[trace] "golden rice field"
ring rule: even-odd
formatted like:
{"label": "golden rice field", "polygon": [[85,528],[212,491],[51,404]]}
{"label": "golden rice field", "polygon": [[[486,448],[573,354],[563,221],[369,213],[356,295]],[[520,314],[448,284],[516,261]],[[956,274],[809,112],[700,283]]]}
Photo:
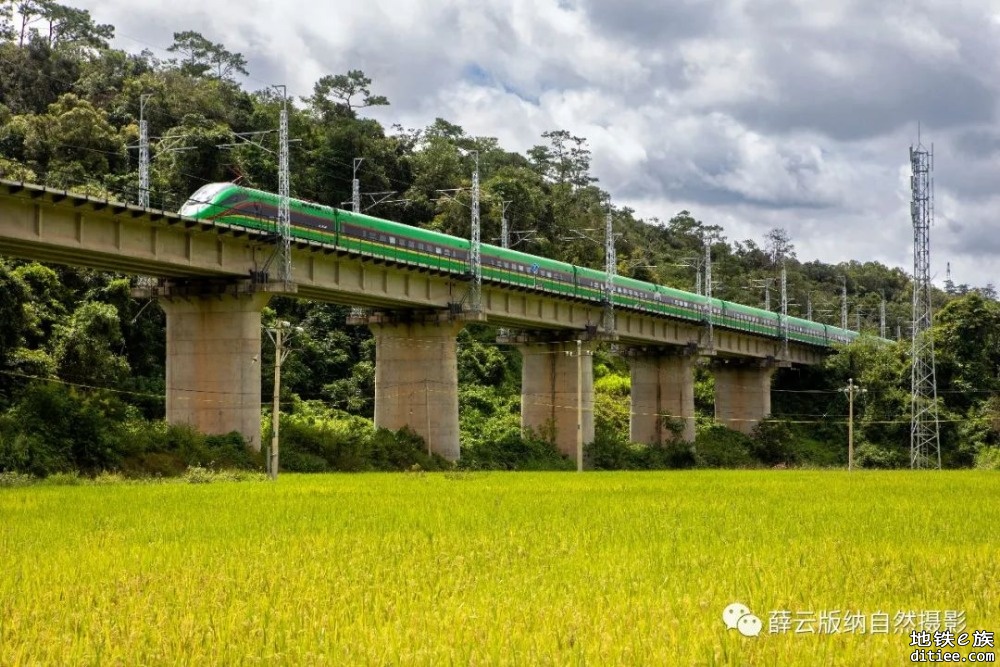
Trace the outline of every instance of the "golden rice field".
{"label": "golden rice field", "polygon": [[[929,626],[964,612],[966,630],[1000,631],[1000,475],[981,472],[690,471],[654,473],[513,473],[284,476],[276,482],[0,488],[0,665],[895,665],[908,664],[911,648],[906,611]],[[723,624],[722,609],[738,600],[761,618],[762,634],[748,638]],[[790,611],[791,629],[777,631],[777,611]]]}

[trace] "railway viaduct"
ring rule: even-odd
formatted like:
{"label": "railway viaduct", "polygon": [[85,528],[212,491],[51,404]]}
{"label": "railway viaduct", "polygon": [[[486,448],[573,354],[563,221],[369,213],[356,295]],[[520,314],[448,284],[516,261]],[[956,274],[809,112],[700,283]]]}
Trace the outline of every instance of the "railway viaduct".
{"label": "railway viaduct", "polygon": [[522,354],[522,427],[540,429],[554,426],[558,448],[574,458],[579,428],[584,442],[593,440],[593,369],[589,353],[600,341],[614,341],[630,359],[632,379],[631,440],[639,442],[661,441],[666,433],[665,417],[675,419],[687,441],[694,440],[693,366],[700,356],[709,356],[716,385],[716,418],[745,433],[770,412],[770,379],[778,365],[817,363],[828,350],[732,331],[640,311],[617,309],[613,330],[602,329],[602,306],[502,284],[483,283],[480,312],[471,313],[461,305],[470,285],[467,279],[421,264],[402,264],[312,241],[292,241],[292,280],[288,283],[257,280],[273,252],[275,240],[264,233],[224,224],[200,222],[174,214],[0,179],[0,254],[159,278],[155,285],[136,295],[156,298],[166,313],[166,417],[172,423],[188,423],[205,433],[240,431],[255,449],[260,449],[261,374],[259,364],[262,309],[276,293],[367,308],[353,323],[369,325],[376,339],[375,425],[395,429],[407,425],[425,438],[432,450],[452,460],[459,457],[456,334],[469,321],[485,321],[507,330],[506,342],[518,346]]}

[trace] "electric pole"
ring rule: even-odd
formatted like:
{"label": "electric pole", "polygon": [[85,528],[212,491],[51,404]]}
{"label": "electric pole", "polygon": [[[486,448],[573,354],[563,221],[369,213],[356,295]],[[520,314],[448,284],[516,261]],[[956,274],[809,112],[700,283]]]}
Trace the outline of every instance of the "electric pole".
{"label": "electric pole", "polygon": [[352,211],[355,213],[361,213],[361,202],[360,183],[357,175],[358,169],[364,158],[353,158],[353,165],[352,190]]}
{"label": "electric pole", "polygon": [[880,313],[880,337],[885,339],[886,335],[886,304],[884,291],[881,292]]}
{"label": "electric pole", "polygon": [[606,267],[605,296],[604,327],[606,332],[611,333],[615,327],[615,322],[613,306],[614,282],[617,267],[611,206],[609,201],[606,218],[605,253]]}
{"label": "electric pole", "polygon": [[704,292],[706,299],[706,321],[708,333],[708,349],[711,354],[714,350],[714,332],[713,325],[712,292],[711,237],[706,236],[704,241],[705,247],[705,277]]}
{"label": "electric pole", "polygon": [[583,472],[583,457],[582,404],[582,341],[578,339],[576,343],[577,369],[577,433],[576,444],[577,472]]}
{"label": "electric pole", "polygon": [[502,247],[506,249],[510,247],[510,243],[508,221],[506,215],[507,208],[514,200],[501,200],[501,241]]}
{"label": "electric pole", "polygon": [[849,404],[848,427],[848,469],[850,472],[853,468],[853,417],[854,413],[853,409],[854,401],[854,397],[856,393],[866,393],[866,390],[853,383],[853,378],[849,378],[847,387],[841,390],[847,392]]}
{"label": "electric pole", "polygon": [[145,209],[149,209],[149,171],[150,163],[149,146],[148,121],[146,120],[144,111],[146,100],[153,96],[151,94],[140,94],[139,151],[139,192],[138,202],[139,206]]}
{"label": "electric pole", "polygon": [[470,296],[470,307],[473,312],[481,311],[482,285],[480,207],[479,152],[473,151],[475,158],[475,168],[473,173],[472,188],[471,224],[470,268],[472,275],[473,282]]}
{"label": "electric pole", "polygon": [[[301,332],[301,328],[291,329],[290,323],[286,321],[280,321],[273,327],[265,330],[275,346],[274,383],[273,390],[272,421],[272,432],[268,471],[272,480],[276,480],[278,476],[279,462],[280,402],[281,367],[291,351],[287,344],[295,334]],[[283,335],[288,331],[288,337]]]}
{"label": "electric pole", "polygon": [[278,225],[281,238],[282,264],[281,277],[286,286],[292,281],[292,273],[290,239],[290,177],[289,154],[289,135],[286,86],[274,86],[281,91],[282,105],[280,112],[279,131],[279,198]]}
{"label": "electric pole", "polygon": [[786,267],[783,259],[781,270],[781,309],[783,345],[783,352],[786,360],[788,357],[788,342],[789,336],[788,321],[787,280]]}
{"label": "electric pole", "polygon": [[846,330],[848,325],[847,289],[846,284],[846,275],[842,279],[842,288],[841,311],[841,328]]}

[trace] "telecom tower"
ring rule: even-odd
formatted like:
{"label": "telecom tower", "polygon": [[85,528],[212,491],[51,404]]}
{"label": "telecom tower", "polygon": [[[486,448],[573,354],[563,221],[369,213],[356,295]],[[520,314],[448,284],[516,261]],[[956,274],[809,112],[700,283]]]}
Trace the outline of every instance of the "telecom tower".
{"label": "telecom tower", "polygon": [[914,233],[914,252],[912,331],[911,416],[911,468],[941,468],[941,461],[933,341],[930,331],[932,320],[930,269],[930,229],[933,219],[933,145],[930,151],[923,147],[918,137],[918,145],[910,148],[912,201],[911,214]]}

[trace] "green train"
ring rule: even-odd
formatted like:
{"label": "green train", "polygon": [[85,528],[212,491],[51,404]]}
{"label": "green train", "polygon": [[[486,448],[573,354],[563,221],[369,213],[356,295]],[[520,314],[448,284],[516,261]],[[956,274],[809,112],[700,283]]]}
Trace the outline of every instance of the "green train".
{"label": "green train", "polygon": [[[470,240],[300,200],[292,199],[290,203],[292,237],[329,244],[349,253],[463,276],[469,269]],[[714,326],[777,338],[782,336],[780,314],[620,276],[615,276],[612,300],[616,308],[648,312],[694,322],[704,322],[709,317]],[[486,244],[481,246],[482,276],[485,282],[550,293],[584,301],[604,302],[605,272]],[[180,215],[273,232],[280,198],[275,194],[227,183],[212,183],[199,188],[180,209]],[[791,316],[787,322],[789,340],[820,346],[849,342],[858,336],[855,332]]]}

